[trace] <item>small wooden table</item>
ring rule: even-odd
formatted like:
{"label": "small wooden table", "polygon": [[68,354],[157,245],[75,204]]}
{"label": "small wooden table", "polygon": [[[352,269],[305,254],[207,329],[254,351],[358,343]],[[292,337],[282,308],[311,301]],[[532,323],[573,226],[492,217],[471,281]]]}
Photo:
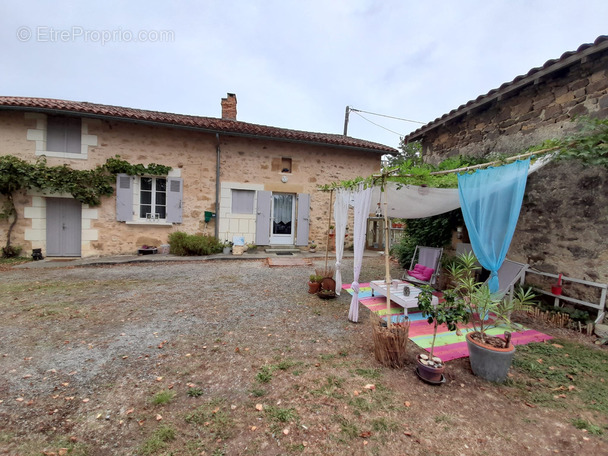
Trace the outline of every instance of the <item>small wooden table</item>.
{"label": "small wooden table", "polygon": [[[398,280],[393,280],[390,286],[390,299],[405,309],[403,314],[408,315],[408,308],[418,308],[418,295],[422,290],[414,286],[407,282]],[[372,289],[372,296],[376,291],[379,295],[387,297],[387,286],[384,280],[379,280],[377,281],[371,281],[370,286]],[[409,296],[404,296],[403,291],[405,286],[408,286],[410,290]],[[433,295],[432,298],[432,305],[436,306],[438,303],[438,298]]]}

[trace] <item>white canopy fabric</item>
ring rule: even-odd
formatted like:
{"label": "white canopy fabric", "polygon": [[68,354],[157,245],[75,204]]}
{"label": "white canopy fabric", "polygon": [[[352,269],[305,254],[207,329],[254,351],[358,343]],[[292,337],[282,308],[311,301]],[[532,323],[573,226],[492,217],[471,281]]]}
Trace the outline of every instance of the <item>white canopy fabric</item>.
{"label": "white canopy fabric", "polygon": [[[381,191],[380,187],[374,187],[372,195],[371,207],[377,207],[378,204],[383,204],[385,197],[388,196],[388,217],[408,219],[424,218],[444,213],[456,209],[460,207],[459,193],[457,188],[451,189],[423,187],[411,185],[405,185],[392,182],[387,182],[385,188],[386,196]],[[548,163],[554,157],[550,154],[542,157],[535,161],[530,167],[528,174],[533,173]]]}

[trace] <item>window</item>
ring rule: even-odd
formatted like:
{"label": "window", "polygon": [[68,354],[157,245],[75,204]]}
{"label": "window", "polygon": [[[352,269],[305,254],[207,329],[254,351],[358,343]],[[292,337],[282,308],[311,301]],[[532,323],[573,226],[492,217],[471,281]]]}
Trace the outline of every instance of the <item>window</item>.
{"label": "window", "polygon": [[283,157],[281,163],[281,172],[284,173],[291,173],[292,171],[292,159]]}
{"label": "window", "polygon": [[46,150],[53,152],[61,152],[77,154],[81,153],[81,118],[58,116],[48,116],[47,118],[47,139]]}
{"label": "window", "polygon": [[143,219],[148,219],[152,220],[161,219],[166,219],[166,195],[167,181],[165,178],[149,177],[141,177],[140,186],[140,204],[139,217]]}
{"label": "window", "polygon": [[254,211],[254,203],[255,191],[251,190],[242,190],[232,189],[232,205],[231,212],[234,214],[252,214]]}

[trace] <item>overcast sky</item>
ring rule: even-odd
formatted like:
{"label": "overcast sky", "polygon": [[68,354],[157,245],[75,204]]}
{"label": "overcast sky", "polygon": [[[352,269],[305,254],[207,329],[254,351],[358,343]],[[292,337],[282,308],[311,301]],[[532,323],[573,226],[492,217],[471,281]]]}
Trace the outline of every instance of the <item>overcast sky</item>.
{"label": "overcast sky", "polygon": [[[604,0],[453,0],[449,1],[409,0],[292,0],[108,1],[0,1],[0,43],[3,57],[0,75],[0,95],[56,98],[220,118],[220,100],[228,92],[237,93],[239,121],[325,133],[343,133],[345,106],[426,123],[529,70],[608,33],[608,1]],[[368,119],[400,134],[383,130],[351,112],[348,135],[397,147],[400,138],[421,125],[362,114]]]}

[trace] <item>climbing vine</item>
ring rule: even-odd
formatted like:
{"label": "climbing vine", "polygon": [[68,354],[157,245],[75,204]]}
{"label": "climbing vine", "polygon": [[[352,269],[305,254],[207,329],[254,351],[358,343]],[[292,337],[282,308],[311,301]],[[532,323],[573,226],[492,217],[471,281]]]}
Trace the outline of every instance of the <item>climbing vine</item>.
{"label": "climbing vine", "polygon": [[580,117],[572,120],[577,122],[579,126],[577,133],[558,139],[547,140],[520,153],[511,156],[504,154],[492,154],[482,158],[466,156],[450,157],[436,165],[421,162],[417,157],[401,161],[398,166],[386,168],[380,174],[363,178],[359,177],[352,180],[331,183],[327,185],[319,186],[321,191],[328,191],[340,188],[355,189],[362,181],[366,186],[375,185],[384,185],[384,182],[392,181],[405,185],[414,185],[438,188],[457,188],[457,174],[454,170],[461,172],[471,172],[465,168],[488,164],[498,166],[505,164],[513,157],[528,153],[533,156],[533,152],[543,153],[554,152],[556,160],[578,160],[586,166],[600,166],[608,168],[608,119],[601,119],[586,117]]}
{"label": "climbing vine", "polygon": [[89,170],[75,170],[66,165],[48,166],[45,156],[40,156],[34,164],[11,155],[0,156],[0,193],[5,199],[0,212],[0,220],[8,220],[10,224],[7,233],[6,245],[2,249],[2,257],[15,256],[18,249],[11,245],[11,235],[18,218],[14,202],[14,196],[17,191],[35,188],[52,193],[69,193],[77,200],[90,206],[97,206],[101,204],[101,198],[105,196],[112,196],[114,189],[115,175],[121,173],[132,175],[167,175],[171,168],[163,165],[151,164],[146,166],[141,164],[133,165],[117,156],[107,159],[106,163]]}

